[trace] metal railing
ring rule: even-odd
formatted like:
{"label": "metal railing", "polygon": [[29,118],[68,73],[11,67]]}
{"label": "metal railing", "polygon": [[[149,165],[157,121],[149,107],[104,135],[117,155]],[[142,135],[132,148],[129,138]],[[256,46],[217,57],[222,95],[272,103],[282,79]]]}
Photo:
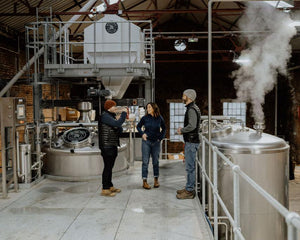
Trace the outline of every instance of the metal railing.
{"label": "metal railing", "polygon": [[[152,34],[152,23],[148,20],[132,20],[128,21],[115,21],[114,24],[119,24],[122,29],[122,36],[119,37],[113,42],[106,40],[103,42],[98,39],[103,31],[101,27],[101,32],[98,32],[97,27],[109,22],[85,21],[73,21],[64,22],[48,21],[32,22],[25,27],[26,31],[26,45],[27,57],[30,57],[29,49],[37,50],[41,47],[45,47],[44,63],[53,64],[59,64],[61,68],[63,64],[70,64],[74,63],[78,64],[87,63],[86,57],[82,58],[73,56],[75,52],[78,56],[82,56],[84,46],[90,55],[95,58],[97,53],[108,45],[111,46],[115,45],[116,47],[120,48],[120,52],[126,54],[128,58],[128,63],[134,63],[134,59],[131,59],[136,52],[140,51],[140,46],[144,46],[141,49],[145,61],[150,65],[152,74],[154,75],[154,40]],[[67,24],[72,24],[79,29],[83,25],[87,27],[92,26],[94,39],[84,40],[84,31],[78,32],[71,39],[70,34],[70,30],[63,27]],[[144,38],[132,40],[133,39],[131,25],[134,24],[149,24],[149,28],[144,28],[141,33]],[[127,30],[127,36],[124,35]]]}
{"label": "metal railing", "polygon": [[[198,196],[198,165],[200,168],[200,174],[202,174],[202,191],[201,195],[202,199],[201,204],[205,213],[206,203],[205,204],[206,195],[206,180],[209,186],[212,190],[213,194],[213,210],[214,240],[218,239],[218,218],[218,203],[224,212],[233,228],[234,238],[236,240],[241,240],[245,239],[240,227],[240,192],[239,187],[240,181],[240,177],[257,192],[283,216],[287,225],[287,240],[297,240],[297,230],[300,230],[300,216],[296,213],[290,211],[286,208],[260,186],[257,183],[241,170],[239,166],[232,163],[223,153],[218,150],[218,148],[211,143],[203,136],[201,136],[202,157],[201,162],[198,158],[196,161],[196,196]],[[227,207],[218,192],[218,157],[226,163],[230,167],[233,174],[233,217],[230,213]],[[206,156],[205,151],[207,143],[209,149],[213,154],[213,166],[212,170],[213,174],[213,181],[211,180],[206,172],[205,160]]]}

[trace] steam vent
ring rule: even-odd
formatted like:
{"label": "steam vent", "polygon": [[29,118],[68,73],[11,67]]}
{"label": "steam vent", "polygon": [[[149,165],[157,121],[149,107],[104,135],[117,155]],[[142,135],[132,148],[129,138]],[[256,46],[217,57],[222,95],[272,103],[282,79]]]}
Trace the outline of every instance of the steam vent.
{"label": "steam vent", "polygon": [[21,0],[5,1],[0,2],[0,210],[0,240],[192,240],[300,240],[300,81],[300,1],[259,1],[187,0]]}

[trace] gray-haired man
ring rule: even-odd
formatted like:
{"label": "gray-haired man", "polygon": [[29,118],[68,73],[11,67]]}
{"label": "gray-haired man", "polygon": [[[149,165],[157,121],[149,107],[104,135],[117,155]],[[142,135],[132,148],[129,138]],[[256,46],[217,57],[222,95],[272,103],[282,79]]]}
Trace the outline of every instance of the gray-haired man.
{"label": "gray-haired man", "polygon": [[179,134],[183,134],[183,136],[185,143],[185,163],[187,175],[187,182],[185,188],[177,191],[176,197],[179,199],[191,199],[195,197],[195,162],[197,151],[199,147],[200,139],[199,141],[199,136],[201,117],[201,113],[199,107],[195,103],[196,95],[196,91],[192,89],[188,89],[183,92],[182,99],[186,106],[186,110],[184,120],[184,128],[178,128],[177,131]]}

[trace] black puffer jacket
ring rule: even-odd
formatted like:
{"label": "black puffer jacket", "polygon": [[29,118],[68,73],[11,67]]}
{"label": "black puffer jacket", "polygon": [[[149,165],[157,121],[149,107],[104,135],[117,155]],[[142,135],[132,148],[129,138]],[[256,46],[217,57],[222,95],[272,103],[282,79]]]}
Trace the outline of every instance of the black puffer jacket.
{"label": "black puffer jacket", "polygon": [[98,124],[99,134],[98,132],[99,140],[99,148],[104,147],[115,146],[119,146],[120,144],[119,140],[119,136],[122,131],[122,127],[121,127],[125,120],[126,116],[126,112],[122,112],[121,116],[117,121],[116,119],[116,115],[113,113],[106,111],[104,111],[102,115],[99,117]]}

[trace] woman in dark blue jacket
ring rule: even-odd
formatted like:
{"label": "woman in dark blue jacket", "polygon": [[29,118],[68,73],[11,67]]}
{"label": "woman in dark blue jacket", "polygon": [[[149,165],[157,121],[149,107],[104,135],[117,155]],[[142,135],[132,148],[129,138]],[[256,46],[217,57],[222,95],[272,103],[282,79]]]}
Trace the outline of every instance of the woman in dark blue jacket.
{"label": "woman in dark blue jacket", "polygon": [[[166,129],[164,120],[160,114],[159,108],[156,103],[151,102],[147,104],[146,109],[147,109],[146,114],[140,121],[137,126],[137,128],[142,137],[142,168],[143,188],[147,189],[151,189],[150,185],[147,182],[148,170],[149,160],[151,154],[152,159],[154,179],[154,187],[157,188],[159,187],[158,176],[159,178],[159,163],[160,145],[160,141],[164,138],[166,133]],[[145,128],[142,131],[142,126]]]}

